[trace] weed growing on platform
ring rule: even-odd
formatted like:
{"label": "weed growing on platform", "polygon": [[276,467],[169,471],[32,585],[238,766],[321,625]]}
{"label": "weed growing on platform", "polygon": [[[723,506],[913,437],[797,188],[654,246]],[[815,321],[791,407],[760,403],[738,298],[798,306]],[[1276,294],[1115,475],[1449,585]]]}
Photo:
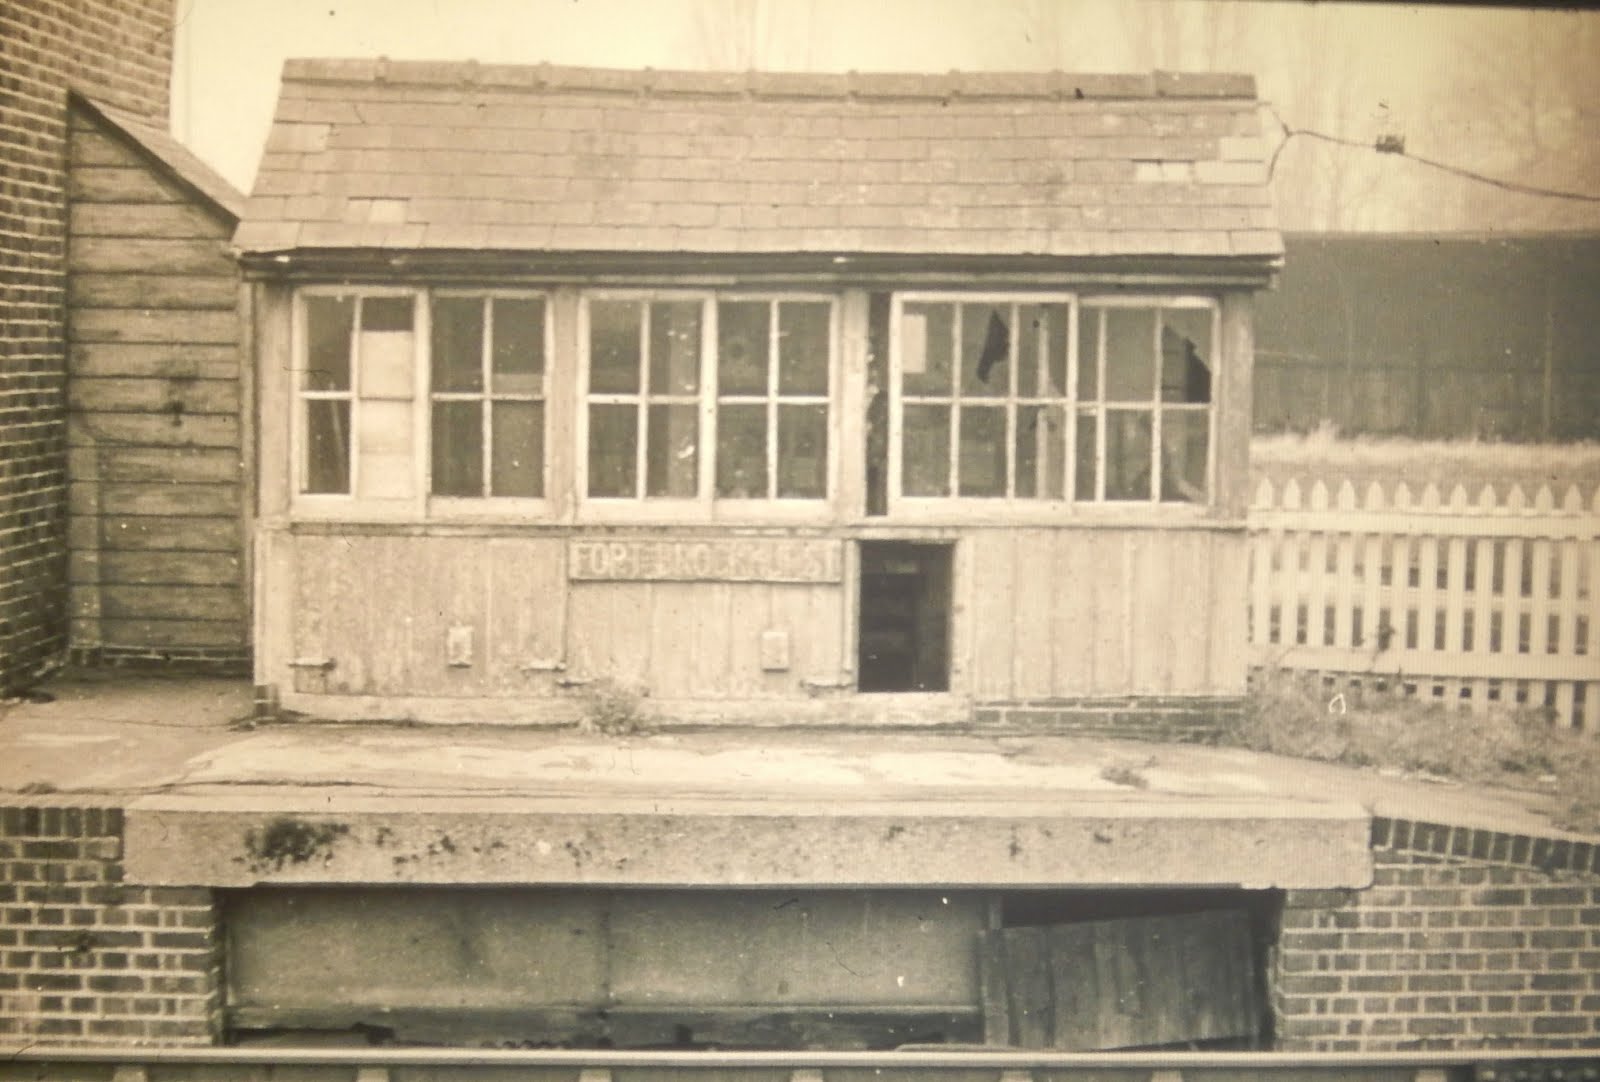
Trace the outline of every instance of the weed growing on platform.
{"label": "weed growing on platform", "polygon": [[1279,669],[1256,672],[1241,722],[1225,736],[1225,742],[1253,750],[1353,766],[1395,770],[1477,784],[1553,791],[1560,803],[1554,822],[1562,829],[1591,832],[1600,831],[1600,741],[1554,725],[1544,710],[1498,707],[1479,713],[1413,698],[1391,683],[1387,688],[1327,686],[1317,676]]}
{"label": "weed growing on platform", "polygon": [[598,733],[611,736],[624,736],[638,733],[648,728],[648,721],[642,709],[643,691],[610,679],[601,679],[589,686],[584,693],[584,710],[578,721],[579,730],[586,733]]}

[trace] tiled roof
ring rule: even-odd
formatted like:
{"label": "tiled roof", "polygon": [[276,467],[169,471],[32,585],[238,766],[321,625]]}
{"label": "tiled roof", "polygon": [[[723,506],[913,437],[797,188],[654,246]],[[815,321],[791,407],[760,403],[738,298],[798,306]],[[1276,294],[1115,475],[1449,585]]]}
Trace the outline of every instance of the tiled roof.
{"label": "tiled roof", "polygon": [[169,133],[146,118],[85,94],[77,93],[76,98],[161,164],[174,176],[233,219],[241,219],[246,203],[245,196],[237,188],[189,150]]}
{"label": "tiled roof", "polygon": [[666,72],[375,60],[291,60],[285,67],[277,113],[236,244],[246,254],[309,248],[609,252],[969,254],[1069,256],[1204,256],[1274,258],[1283,250],[1270,202],[1253,78],[1233,75],[841,74]]}

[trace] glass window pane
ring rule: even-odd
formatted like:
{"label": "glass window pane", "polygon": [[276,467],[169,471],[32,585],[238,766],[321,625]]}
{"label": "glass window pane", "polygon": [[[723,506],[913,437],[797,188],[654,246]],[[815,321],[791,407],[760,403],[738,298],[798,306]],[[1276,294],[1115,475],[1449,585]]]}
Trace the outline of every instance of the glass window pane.
{"label": "glass window pane", "polygon": [[598,300],[589,304],[590,371],[589,384],[592,393],[637,393],[640,389],[640,327],[642,304],[636,301]]}
{"label": "glass window pane", "polygon": [[767,469],[766,408],[763,404],[721,405],[717,420],[717,496],[732,498],[766,498],[768,494]]}
{"label": "glass window pane", "polygon": [[482,462],[482,407],[479,401],[438,401],[433,404],[431,429],[432,439],[432,492],[437,495],[479,497],[483,495]]}
{"label": "glass window pane", "polygon": [[950,494],[950,407],[939,405],[921,405],[907,404],[903,411],[903,451],[902,455],[903,491],[906,496],[946,496]]}
{"label": "glass window pane", "polygon": [[1025,305],[1018,308],[1017,339],[1017,396],[1024,398],[1041,395],[1041,345],[1048,333],[1048,310],[1042,305]]}
{"label": "glass window pane", "polygon": [[1075,455],[1075,480],[1074,499],[1081,501],[1093,501],[1097,499],[1096,475],[1097,463],[1098,417],[1091,411],[1079,411],[1076,422]]}
{"label": "glass window pane", "polygon": [[1149,500],[1152,495],[1151,480],[1152,416],[1149,410],[1108,410],[1106,416],[1105,500]]}
{"label": "glass window pane", "polygon": [[631,405],[603,404],[589,407],[588,460],[588,495],[592,497],[634,497],[637,493],[637,408]]}
{"label": "glass window pane", "polygon": [[431,385],[434,392],[478,392],[482,387],[483,302],[480,298],[461,297],[434,297],[431,310]]}
{"label": "glass window pane", "polygon": [[900,330],[900,361],[905,393],[913,395],[949,395],[952,391],[952,338],[954,331],[953,306],[948,304],[906,304],[902,310]]}
{"label": "glass window pane", "polygon": [[494,496],[535,498],[543,495],[544,406],[542,402],[526,401],[499,401],[492,404],[492,429],[493,437],[490,494]]}
{"label": "glass window pane", "polygon": [[1066,415],[1063,409],[1057,406],[1021,406],[1018,410],[1015,454],[1016,472],[1015,496],[1020,499],[1061,499],[1063,495],[1062,479],[1065,465]]}
{"label": "glass window pane", "polygon": [[781,393],[826,395],[829,390],[830,334],[830,306],[820,302],[787,302],[779,304],[779,389]]}
{"label": "glass window pane", "polygon": [[410,332],[413,328],[414,299],[408,296],[398,297],[365,297],[362,302],[361,325],[363,332]]}
{"label": "glass window pane", "polygon": [[1206,500],[1209,430],[1209,412],[1201,410],[1165,410],[1162,417],[1161,500],[1202,503]]}
{"label": "glass window pane", "polygon": [[307,426],[307,459],[304,491],[308,493],[347,493],[349,489],[350,403],[344,400],[310,400],[305,403]]}
{"label": "glass window pane", "polygon": [[1147,309],[1109,308],[1105,311],[1106,401],[1151,401],[1155,392],[1155,311]]}
{"label": "glass window pane", "polygon": [[648,412],[647,474],[646,495],[651,497],[694,498],[698,492],[698,408],[693,405],[651,405]]}
{"label": "glass window pane", "polygon": [[701,303],[697,301],[670,301],[650,304],[650,375],[649,390],[652,395],[695,393],[699,387],[701,344]]}
{"label": "glass window pane", "polygon": [[1006,416],[1004,408],[992,407],[977,408],[968,406],[960,410],[960,456],[958,481],[959,495],[977,497],[1003,497],[1006,492]]}
{"label": "glass window pane", "polygon": [[1078,398],[1083,401],[1093,401],[1099,397],[1099,336],[1104,309],[1085,307],[1080,309],[1078,325]]}
{"label": "glass window pane", "polygon": [[964,396],[1002,396],[1008,394],[1010,389],[1011,307],[982,304],[961,306],[961,387]]}
{"label": "glass window pane", "polygon": [[1055,304],[1048,307],[1049,319],[1047,327],[1046,350],[1047,384],[1045,393],[1054,396],[1069,394],[1068,375],[1069,336],[1071,328],[1071,306],[1066,304]]}
{"label": "glass window pane", "polygon": [[306,389],[313,391],[343,391],[351,388],[350,346],[355,307],[353,297],[307,296],[305,300],[307,347]]}
{"label": "glass window pane", "polygon": [[1163,309],[1162,314],[1162,371],[1161,398],[1167,402],[1209,403],[1211,399],[1211,371],[1210,362],[1211,332],[1211,313],[1209,309]]}
{"label": "glass window pane", "polygon": [[721,302],[718,306],[718,392],[727,395],[764,395],[768,390],[769,368],[770,304],[764,301]]}
{"label": "glass window pane", "polygon": [[491,367],[493,392],[497,394],[539,396],[543,394],[545,334],[545,306],[543,298],[494,298],[493,304]]}
{"label": "glass window pane", "polygon": [[825,498],[826,492],[828,406],[823,404],[779,405],[778,458],[778,497],[783,498]]}

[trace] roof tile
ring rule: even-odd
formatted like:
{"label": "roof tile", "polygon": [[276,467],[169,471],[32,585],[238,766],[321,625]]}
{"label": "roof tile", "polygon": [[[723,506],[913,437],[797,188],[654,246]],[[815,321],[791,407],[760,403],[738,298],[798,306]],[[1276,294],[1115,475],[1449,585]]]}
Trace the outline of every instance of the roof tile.
{"label": "roof tile", "polygon": [[304,246],[728,252],[845,251],[1082,255],[1206,254],[1273,255],[1280,247],[1271,216],[1253,84],[1249,76],[1019,73],[917,75],[676,72],[358,60],[288,62],[276,121],[237,244],[277,251],[288,240]]}

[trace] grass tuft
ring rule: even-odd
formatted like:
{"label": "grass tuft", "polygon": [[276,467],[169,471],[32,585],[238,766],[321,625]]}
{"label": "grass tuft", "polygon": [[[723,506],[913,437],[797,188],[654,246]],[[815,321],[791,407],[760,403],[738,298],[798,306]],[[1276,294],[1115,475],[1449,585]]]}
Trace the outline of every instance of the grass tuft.
{"label": "grass tuft", "polygon": [[1252,750],[1352,766],[1388,769],[1478,784],[1554,792],[1561,805],[1554,819],[1558,828],[1600,834],[1600,740],[1555,726],[1545,710],[1496,708],[1480,713],[1414,699],[1397,689],[1328,690],[1316,675],[1279,669],[1256,673],[1242,719],[1224,742]]}

